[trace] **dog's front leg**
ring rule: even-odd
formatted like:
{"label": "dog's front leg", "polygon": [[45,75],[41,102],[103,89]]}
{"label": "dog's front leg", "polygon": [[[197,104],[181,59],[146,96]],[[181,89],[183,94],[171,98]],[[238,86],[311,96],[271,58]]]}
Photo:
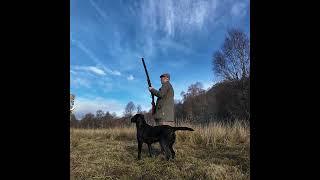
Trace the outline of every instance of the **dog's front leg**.
{"label": "dog's front leg", "polygon": [[149,154],[150,157],[152,157],[152,148],[151,144],[148,144]]}
{"label": "dog's front leg", "polygon": [[138,160],[142,159],[141,158],[141,151],[143,142],[142,141],[138,141]]}

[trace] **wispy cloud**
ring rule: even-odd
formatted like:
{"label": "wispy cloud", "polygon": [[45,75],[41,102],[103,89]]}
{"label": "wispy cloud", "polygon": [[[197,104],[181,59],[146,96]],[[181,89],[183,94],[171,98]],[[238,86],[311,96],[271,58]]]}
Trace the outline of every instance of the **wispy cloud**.
{"label": "wispy cloud", "polygon": [[75,78],[71,78],[71,86],[75,87],[76,88],[83,87],[88,88],[92,87],[91,86],[90,80],[89,82],[86,78],[77,77],[73,77]]}
{"label": "wispy cloud", "polygon": [[99,75],[106,75],[104,71],[96,67],[91,66],[90,68],[89,66],[89,70]]}
{"label": "wispy cloud", "polygon": [[81,42],[71,37],[71,42],[80,49],[87,55],[89,56],[91,60],[95,62],[95,63],[100,65],[101,64],[103,63],[97,58],[93,52],[90,51],[92,50],[90,50]]}
{"label": "wispy cloud", "polygon": [[[101,89],[105,92],[112,90],[112,85],[111,87],[112,80],[102,68],[94,66],[88,66],[84,65],[80,66],[78,65],[74,65],[76,66],[71,66],[71,71],[70,69],[71,75],[70,77],[71,81],[71,86],[75,88],[79,88],[84,87],[89,88],[90,92],[96,92],[97,89]],[[96,88],[90,88],[94,86]]]}
{"label": "wispy cloud", "polygon": [[188,64],[189,63],[185,60],[175,60],[174,59],[170,60],[167,64],[169,67],[174,68],[181,68],[186,67],[184,66]]}
{"label": "wispy cloud", "polygon": [[164,51],[171,50],[175,50],[181,52],[179,53],[188,54],[194,53],[192,49],[182,44],[176,42],[168,38],[165,38],[157,42],[157,45]]}
{"label": "wispy cloud", "polygon": [[77,70],[82,70],[92,72],[98,75],[102,75],[103,76],[107,74],[103,71],[103,70],[93,66],[75,66],[74,69]]}
{"label": "wispy cloud", "polygon": [[142,6],[142,25],[152,31],[161,31],[165,32],[167,36],[175,36],[176,32],[180,32],[184,33],[195,30],[200,30],[205,27],[206,20],[213,17],[217,6],[217,0],[210,1],[198,0],[163,0],[161,1],[143,1]]}
{"label": "wispy cloud", "polygon": [[70,70],[70,73],[76,75],[78,73],[72,70]]}
{"label": "wispy cloud", "polygon": [[133,80],[134,79],[133,75],[130,75],[126,78],[129,80]]}
{"label": "wispy cloud", "polygon": [[141,43],[141,47],[137,48],[137,49],[133,47],[126,43],[125,42],[124,36],[121,31],[113,31],[112,38],[114,39],[108,43],[108,49],[107,47],[108,53],[113,57],[111,58],[116,59],[119,66],[119,68],[122,72],[125,71],[130,71],[136,69],[138,65],[140,65],[141,64],[137,63],[140,58],[147,55],[148,53],[150,54],[152,53],[152,49],[147,46],[150,46],[150,44],[146,42],[145,43]]}
{"label": "wispy cloud", "polygon": [[[212,19],[214,14],[216,13],[217,0],[206,1],[204,0],[171,0],[155,1],[143,0],[140,4],[136,2],[131,5],[126,4],[131,7],[129,9],[139,19],[137,24],[139,28],[137,36],[139,37],[134,46],[128,46],[125,32],[117,28],[121,26],[114,26],[112,31],[113,35],[111,41],[107,43],[109,53],[119,64],[121,71],[126,71],[135,69],[138,65],[136,59],[143,57],[147,58],[151,60],[157,57],[159,51],[167,53],[169,49],[173,49],[182,53],[187,54],[194,53],[192,47],[188,47],[183,43],[173,40],[176,34],[191,34],[197,31],[199,32],[206,27],[207,20]],[[90,0],[90,4],[101,17],[106,21],[110,21],[106,10],[96,1]],[[79,42],[75,42],[81,48],[96,62],[100,60]],[[115,71],[110,71],[104,68],[105,72],[115,75],[119,75],[122,73]],[[166,34],[159,40],[159,34]]]}
{"label": "wispy cloud", "polygon": [[105,12],[106,11],[104,11],[96,4],[97,3],[92,0],[90,0],[90,3],[102,18],[106,21],[108,21],[108,17]]}
{"label": "wispy cloud", "polygon": [[203,0],[171,0],[153,1],[145,0],[141,2],[138,17],[140,17],[139,23],[144,34],[140,37],[143,44],[141,48],[144,55],[152,57],[156,57],[160,51],[165,54],[169,52],[176,51],[183,54],[194,54],[193,47],[187,47],[192,45],[187,38],[184,42],[178,40],[179,38],[192,36],[195,33],[203,33],[209,25],[217,16],[217,10],[218,0],[213,0],[209,1]]}
{"label": "wispy cloud", "polygon": [[111,70],[103,66],[102,68],[107,72],[112,75],[114,75],[121,76],[121,72],[117,70]]}
{"label": "wispy cloud", "polygon": [[246,3],[240,2],[235,3],[232,7],[230,13],[231,11],[231,15],[238,17],[243,17],[245,15],[246,11]]}
{"label": "wispy cloud", "polygon": [[88,55],[93,62],[97,64],[97,66],[99,66],[106,72],[112,75],[115,75],[120,76],[121,74],[122,73],[117,70],[112,70],[108,68],[99,60],[94,53],[81,42],[77,40],[72,37],[71,38],[71,42],[80,49],[86,54]]}

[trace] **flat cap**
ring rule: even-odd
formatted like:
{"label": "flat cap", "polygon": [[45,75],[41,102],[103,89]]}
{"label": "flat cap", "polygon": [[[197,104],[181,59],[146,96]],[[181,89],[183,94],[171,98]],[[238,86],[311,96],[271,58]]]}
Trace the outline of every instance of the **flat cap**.
{"label": "flat cap", "polygon": [[166,78],[170,79],[170,74],[169,73],[165,73],[161,75],[160,78],[163,77],[168,77]]}

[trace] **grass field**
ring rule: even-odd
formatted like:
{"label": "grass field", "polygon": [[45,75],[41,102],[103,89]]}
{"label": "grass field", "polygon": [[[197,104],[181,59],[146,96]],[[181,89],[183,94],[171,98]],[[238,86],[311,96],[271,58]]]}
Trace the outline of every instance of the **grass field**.
{"label": "grass field", "polygon": [[196,131],[176,131],[177,139],[173,147],[176,152],[176,157],[174,160],[166,161],[164,155],[160,154],[160,148],[159,143],[153,144],[154,157],[150,158],[148,154],[147,144],[143,144],[142,151],[142,160],[137,160],[137,150],[136,131],[135,126],[124,128],[102,129],[71,129],[70,150],[70,167],[71,179],[172,179],[250,179],[250,130],[248,125],[237,123],[230,125],[223,125],[218,123],[214,123],[206,127],[182,125],[194,128]]}

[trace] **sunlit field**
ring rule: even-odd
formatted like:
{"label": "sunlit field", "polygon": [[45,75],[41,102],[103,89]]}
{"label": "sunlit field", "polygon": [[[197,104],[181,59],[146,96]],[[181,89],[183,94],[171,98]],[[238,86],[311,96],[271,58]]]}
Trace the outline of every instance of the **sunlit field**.
{"label": "sunlit field", "polygon": [[71,129],[71,135],[70,146],[71,150],[70,159],[70,167],[71,179],[238,179],[250,179],[250,130],[248,124],[236,122],[232,125],[223,125],[219,123],[214,123],[204,127],[185,124],[180,126],[185,126],[192,127],[196,131],[176,131],[177,139],[173,147],[176,152],[176,158],[172,160],[166,161],[163,154],[160,153],[160,148],[159,143],[153,144],[153,157],[149,158],[147,145],[143,143],[142,152],[142,160],[137,160],[138,149],[135,126],[129,127],[105,129]]}

